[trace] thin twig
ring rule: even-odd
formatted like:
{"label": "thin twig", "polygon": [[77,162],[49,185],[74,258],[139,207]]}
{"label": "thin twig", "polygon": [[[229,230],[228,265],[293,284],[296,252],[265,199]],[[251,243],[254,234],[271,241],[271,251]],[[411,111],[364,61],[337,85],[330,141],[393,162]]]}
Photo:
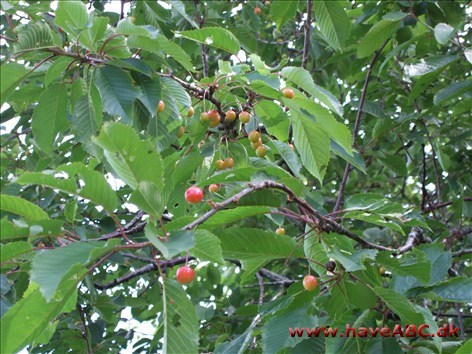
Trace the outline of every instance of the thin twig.
{"label": "thin twig", "polygon": [[463,255],[472,254],[472,249],[462,249],[460,250],[452,253],[452,257],[461,257]]}
{"label": "thin twig", "polygon": [[[353,133],[353,146],[355,147],[361,119],[367,91],[369,84],[374,65],[383,49],[389,41],[388,38],[383,44],[375,53],[369,65],[369,68],[367,72],[362,91],[356,118]],[[348,180],[351,169],[350,163],[347,163],[338,193],[336,203],[333,211],[335,212],[340,209],[342,203],[344,191],[346,184]]]}
{"label": "thin twig", "polygon": [[422,164],[423,168],[421,178],[421,189],[422,191],[421,206],[420,208],[422,212],[425,208],[426,201],[428,194],[425,186],[426,184],[426,160],[425,149],[425,145],[424,143],[421,145],[422,149]]}
{"label": "thin twig", "polygon": [[[421,211],[424,213],[428,213],[428,212],[442,208],[444,208],[453,204],[455,202],[453,201],[449,201],[441,203],[439,203],[430,205],[430,206],[426,207]],[[463,200],[467,202],[468,202],[472,201],[472,197],[464,197]]]}
{"label": "thin twig", "polygon": [[455,308],[457,312],[457,316],[460,332],[460,338],[464,338],[465,331],[464,326],[461,309],[461,304],[459,303],[455,303]]}
{"label": "thin twig", "polygon": [[93,353],[88,335],[88,329],[86,323],[85,314],[83,309],[79,303],[78,304],[77,302],[76,307],[79,313],[81,319],[83,331],[82,329],[82,336],[86,343],[87,353],[87,354],[91,354]]}
{"label": "thin twig", "polygon": [[302,67],[306,69],[307,67],[308,59],[309,55],[310,39],[311,24],[312,12],[312,8],[313,4],[312,0],[307,0],[307,6],[306,19],[304,27],[304,42],[302,62]]}
{"label": "thin twig", "polygon": [[[208,60],[207,56],[206,47],[202,42],[201,47],[202,64],[203,70],[203,77],[208,77]],[[200,28],[202,28],[205,21],[204,17],[203,16],[199,14],[198,8],[199,0],[194,0],[195,14],[196,21],[198,22]]]}

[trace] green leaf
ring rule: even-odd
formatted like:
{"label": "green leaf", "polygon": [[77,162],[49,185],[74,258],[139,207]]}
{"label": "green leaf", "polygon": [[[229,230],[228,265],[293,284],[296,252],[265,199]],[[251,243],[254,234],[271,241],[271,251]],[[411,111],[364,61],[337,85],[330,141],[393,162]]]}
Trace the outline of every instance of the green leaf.
{"label": "green leaf", "polygon": [[472,80],[465,80],[465,81],[454,83],[439,91],[434,95],[433,101],[435,105],[438,105],[453,98],[457,97],[460,95],[471,91],[472,85]]}
{"label": "green leaf", "polygon": [[313,1],[313,7],[318,24],[321,32],[324,36],[329,44],[337,51],[342,51],[343,48],[346,41],[349,36],[350,28],[351,23],[345,11],[340,2],[332,1]]}
{"label": "green leaf", "polygon": [[300,327],[307,328],[315,328],[318,324],[318,318],[307,313],[307,306],[302,306],[282,314],[273,316],[266,322],[262,328],[262,351],[266,353],[277,353],[284,348],[292,348],[306,338],[302,337],[292,337],[287,333],[287,329]]}
{"label": "green leaf", "polygon": [[189,107],[192,105],[191,98],[185,89],[179,84],[173,80],[169,78],[162,78],[162,83],[164,98],[167,94],[168,99],[163,100],[167,103],[167,101],[171,101],[175,107],[176,111],[175,115],[177,118],[180,114],[177,104],[183,107]]}
{"label": "green leaf", "polygon": [[91,82],[85,95],[81,96],[75,104],[74,109],[74,118],[72,121],[72,125],[77,133],[79,141],[89,141],[92,136],[98,135],[103,118],[101,96],[96,86]]}
{"label": "green leaf", "polygon": [[296,177],[300,179],[303,183],[306,181],[306,177],[301,174],[302,165],[298,156],[292,149],[289,145],[277,140],[273,140],[267,145],[277,151],[282,157],[287,164],[290,169]]}
{"label": "green leaf", "polygon": [[6,313],[2,318],[2,330],[0,333],[0,353],[14,353],[18,352],[39,337],[44,330],[48,327],[50,322],[62,312],[65,313],[72,311],[75,307],[75,301],[73,307],[67,306],[71,303],[70,299],[76,299],[77,285],[78,281],[75,279],[67,279],[61,288],[61,296],[48,303],[41,294],[39,288],[35,283],[31,283],[23,298],[14,304]]}
{"label": "green leaf", "polygon": [[427,287],[420,287],[414,288],[408,291],[408,295],[420,298],[427,298],[440,301],[453,302],[459,302],[470,303],[472,300],[472,279],[469,277],[456,277],[439,283],[435,285]]}
{"label": "green leaf", "polygon": [[372,289],[380,297],[391,310],[401,318],[403,324],[413,324],[418,325],[424,323],[424,316],[416,311],[411,304],[408,299],[396,292],[392,290],[377,286]]}
{"label": "green leaf", "polygon": [[81,177],[84,184],[84,186],[80,186],[77,190],[77,195],[90,200],[96,204],[103,206],[108,211],[113,211],[117,206],[117,200],[116,195],[106,180],[102,173],[92,170],[81,163],[76,162],[58,167],[57,170],[65,172],[71,176],[77,175]]}
{"label": "green leaf", "polygon": [[157,39],[156,39],[160,49],[175,60],[187,70],[192,72],[196,71],[192,63],[191,58],[180,46],[173,42],[169,41],[166,37],[162,35],[158,35]]}
{"label": "green leaf", "polygon": [[351,196],[347,199],[344,205],[344,210],[347,211],[361,210],[373,212],[383,215],[403,214],[404,208],[400,204],[392,202],[380,195],[372,193],[362,193]]}
{"label": "green leaf", "polygon": [[331,151],[338,156],[342,158],[353,166],[355,167],[364,173],[366,173],[366,167],[363,159],[361,155],[355,150],[351,149],[353,153],[353,155],[348,154],[345,149],[340,146],[339,144],[332,140],[330,144]]}
{"label": "green leaf", "polygon": [[66,31],[70,34],[73,34],[77,37],[81,30],[85,29],[88,23],[89,19],[88,13],[85,4],[80,1],[59,1],[57,9],[55,12],[55,23]]}
{"label": "green leaf", "polygon": [[259,104],[255,106],[255,112],[257,116],[262,122],[269,133],[274,136],[279,140],[286,141],[288,140],[288,133],[290,121],[287,115],[280,106],[276,104],[272,101],[266,100],[262,100]]}
{"label": "green leaf", "polygon": [[460,346],[460,348],[453,354],[470,354],[470,351],[472,347],[472,338],[470,338]]}
{"label": "green leaf", "polygon": [[224,264],[224,261],[221,247],[221,243],[218,237],[212,233],[206,230],[195,230],[195,247],[189,251],[190,255],[191,255],[202,260],[209,261],[213,263]]}
{"label": "green leaf", "polygon": [[[331,93],[323,88],[315,84],[309,72],[305,69],[298,67],[286,67],[281,71],[281,75],[285,78],[291,81],[297,85],[306,92],[324,104],[333,111],[341,117],[343,117],[343,108],[336,97]],[[287,98],[286,102],[290,102]]]}
{"label": "green leaf", "polygon": [[132,193],[129,201],[134,204],[140,209],[146,212],[156,218],[160,218],[164,210],[163,202],[161,197],[161,193],[157,187],[153,184],[147,181],[141,181],[138,186],[136,190]]}
{"label": "green leaf", "polygon": [[298,1],[273,1],[270,5],[270,16],[276,24],[279,30],[287,21],[292,20],[295,16],[297,11]]}
{"label": "green leaf", "polygon": [[233,227],[228,229],[221,230],[218,235],[223,251],[223,257],[231,259],[237,259],[241,261],[246,271],[242,279],[247,280],[265,263],[274,259],[284,259],[288,257],[303,257],[303,253],[296,244],[295,240],[286,236],[277,235],[273,232],[264,231],[260,229],[250,228]]}
{"label": "green leaf", "polygon": [[116,33],[127,35],[135,35],[152,38],[153,37],[149,30],[148,30],[144,27],[140,26],[136,26],[132,21],[130,17],[126,17],[119,21],[116,27]]}
{"label": "green leaf", "polygon": [[330,140],[328,134],[323,130],[321,125],[317,123],[314,123],[303,115],[292,112],[293,124],[293,133],[294,143],[303,163],[304,167],[322,184],[323,178],[326,171],[329,159]]}
{"label": "green leaf", "polygon": [[66,129],[69,124],[67,117],[67,111],[68,99],[66,87],[58,82],[50,85],[40,96],[37,107],[34,109],[31,126],[35,141],[42,150],[49,155],[53,155],[53,146],[56,135]]}
{"label": "green leaf", "polygon": [[98,50],[97,45],[99,41],[103,39],[108,25],[110,21],[109,17],[104,17],[94,16],[92,22],[92,26],[91,26],[81,33],[80,38],[81,43],[90,50],[94,52]]}
{"label": "green leaf", "polygon": [[[411,77],[416,77],[425,75],[436,71],[442,69],[459,58],[455,55],[441,55],[439,56],[435,56],[424,59],[421,59],[415,63],[405,66],[404,70],[405,74]],[[438,77],[433,75],[433,79],[430,81],[433,81]]]}
{"label": "green leaf", "polygon": [[[40,185],[55,189],[58,189],[66,193],[82,197],[90,200],[94,203],[103,206],[107,211],[112,211],[116,208],[117,200],[115,192],[113,191],[103,175],[99,172],[90,169],[81,163],[74,163],[61,166],[56,169],[57,172],[66,172],[70,177],[66,179],[59,179],[50,174],[38,172],[28,172],[19,177],[16,182],[23,185],[30,184]],[[78,182],[74,177],[79,175],[83,185],[78,187]]]}
{"label": "green leaf", "polygon": [[1,106],[7,100],[9,96],[15,89],[21,81],[29,72],[24,65],[21,65],[15,62],[8,62],[10,63],[0,65],[0,74],[1,78],[0,83],[0,100]]}
{"label": "green leaf", "polygon": [[118,177],[120,178],[133,189],[137,189],[140,181],[148,181],[154,184],[159,190],[163,190],[163,165],[161,157],[149,141],[141,141],[134,128],[117,123],[109,123],[103,126],[100,136],[92,140],[104,150],[104,154],[106,159],[113,169]]}
{"label": "green leaf", "polygon": [[1,233],[0,238],[2,241],[9,240],[22,239],[35,240],[41,237],[45,237],[54,238],[63,234],[62,227],[64,223],[62,220],[54,220],[46,219],[29,221],[21,220],[13,220],[13,224],[5,219],[1,219]]}
{"label": "green leaf", "polygon": [[332,249],[328,254],[337,261],[342,264],[346,271],[350,272],[360,270],[365,270],[365,266],[363,265],[363,261],[367,259],[373,260],[378,252],[375,250],[362,250],[354,252],[351,254],[346,251],[341,251],[337,249]]}
{"label": "green leaf", "polygon": [[69,57],[59,57],[58,59],[54,61],[47,71],[45,76],[44,81],[46,87],[59,78],[59,80],[62,76],[62,74],[67,68],[72,63],[73,59]]}
{"label": "green leaf", "polygon": [[[258,206],[256,207],[250,206],[246,206],[240,205],[244,203],[238,203],[240,206],[237,208],[229,209],[220,211],[205,222],[204,225],[205,228],[212,229],[218,228],[224,225],[227,225],[246,218],[257,215],[269,213],[271,208]],[[240,200],[243,202],[245,200]]]}
{"label": "green leaf", "polygon": [[193,303],[188,299],[187,294],[177,282],[168,278],[164,278],[163,286],[164,298],[164,336],[163,353],[198,353],[199,331],[199,323]]}
{"label": "green leaf", "polygon": [[236,37],[229,31],[223,28],[219,27],[206,27],[201,29],[185,31],[181,32],[176,32],[179,36],[201,43],[221,49],[228,52],[232,54],[237,54],[240,49],[240,44]]}
{"label": "green leaf", "polygon": [[[53,249],[45,249],[37,252],[32,264],[31,273],[31,279],[39,285],[41,293],[48,303],[53,298],[62,280],[72,269],[84,276],[87,270],[85,266],[110,250],[119,243],[119,240],[112,240],[105,244],[100,241],[76,242],[70,244],[66,246]],[[73,278],[80,279],[80,276]]]}
{"label": "green leaf", "polygon": [[31,202],[16,196],[12,196],[4,194],[0,194],[0,209],[14,214],[20,215],[28,219],[33,220],[40,220],[49,219],[48,214],[39,207]]}
{"label": "green leaf", "polygon": [[46,23],[42,22],[30,22],[18,28],[18,39],[14,46],[15,53],[20,53],[25,51],[38,50],[54,47],[55,46],[54,39],[52,32],[50,28]]}
{"label": "green leaf", "polygon": [[400,20],[407,16],[406,12],[401,18],[391,19],[383,19],[375,24],[367,33],[362,39],[357,48],[357,54],[359,58],[363,58],[367,57],[371,55],[382,46],[384,42],[390,38],[397,30],[400,26]]}
{"label": "green leaf", "polygon": [[316,103],[303,97],[299,98],[298,97],[290,100],[285,100],[286,105],[293,111],[295,111],[306,116],[315,122],[319,124],[332,140],[333,140],[343,148],[348,154],[352,154],[351,143],[352,145],[352,138],[351,133],[345,124],[338,122],[327,109]]}
{"label": "green leaf", "polygon": [[435,26],[434,31],[434,35],[438,43],[443,45],[448,43],[449,39],[451,38],[454,33],[454,28],[445,23],[439,23]]}
{"label": "green leaf", "polygon": [[126,72],[119,68],[112,66],[105,66],[95,71],[95,77],[94,82],[98,87],[102,96],[103,102],[103,107],[105,111],[111,114],[120,116],[127,124],[132,122],[131,114],[133,101],[138,97],[139,91],[133,86],[131,76]]}
{"label": "green leaf", "polygon": [[1,258],[0,256],[1,263],[3,263],[16,258],[32,251],[32,246],[30,243],[22,241],[15,242],[11,242],[4,245],[0,243],[0,252]]}
{"label": "green leaf", "polygon": [[[282,96],[280,91],[275,89],[263,80],[255,79],[257,80],[252,80],[249,86],[253,91],[261,95],[274,99],[278,99]],[[269,102],[274,103],[270,101],[261,101],[261,103],[265,102]],[[258,107],[257,105],[256,108]]]}
{"label": "green leaf", "polygon": [[253,327],[249,326],[242,334],[235,338],[230,341],[224,342],[217,345],[214,351],[214,354],[243,354],[248,345],[249,345]]}
{"label": "green leaf", "polygon": [[181,253],[189,250],[195,246],[195,236],[193,231],[186,231],[176,230],[170,232],[170,236],[166,239],[158,236],[158,231],[155,227],[148,223],[145,228],[145,235],[150,242],[159,250],[166,259],[170,259],[175,256]]}
{"label": "green leaf", "polygon": [[430,280],[430,274],[432,267],[431,263],[425,253],[415,249],[415,250],[399,258],[392,257],[390,252],[380,251],[375,260],[393,274],[397,275],[414,277],[424,284],[428,284]]}
{"label": "green leaf", "polygon": [[134,75],[137,86],[140,88],[141,93],[138,98],[144,105],[152,116],[156,115],[156,111],[159,100],[162,95],[161,90],[161,82],[159,78],[151,78],[144,75],[136,74],[138,75]]}

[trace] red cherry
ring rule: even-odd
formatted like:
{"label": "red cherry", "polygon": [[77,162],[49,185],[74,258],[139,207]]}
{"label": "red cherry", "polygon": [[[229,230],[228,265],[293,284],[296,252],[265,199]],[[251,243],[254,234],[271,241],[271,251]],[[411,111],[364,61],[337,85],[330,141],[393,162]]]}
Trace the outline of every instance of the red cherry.
{"label": "red cherry", "polygon": [[193,186],[189,188],[188,188],[185,193],[185,197],[186,201],[192,204],[200,203],[203,199],[204,193],[202,189],[198,187],[194,186]]}
{"label": "red cherry", "polygon": [[176,276],[177,281],[181,284],[187,284],[193,281],[195,277],[195,271],[191,268],[187,266],[182,266],[184,267],[180,267],[177,271]]}
{"label": "red cherry", "polygon": [[317,286],[317,278],[311,275],[306,275],[303,280],[303,284],[304,288],[308,291],[313,291]]}

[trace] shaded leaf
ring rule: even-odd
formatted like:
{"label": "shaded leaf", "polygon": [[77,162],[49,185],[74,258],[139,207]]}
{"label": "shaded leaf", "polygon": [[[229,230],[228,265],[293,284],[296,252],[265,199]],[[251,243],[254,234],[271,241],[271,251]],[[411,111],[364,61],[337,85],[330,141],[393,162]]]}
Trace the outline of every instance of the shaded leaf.
{"label": "shaded leaf", "polygon": [[53,147],[56,136],[68,127],[69,123],[67,116],[67,110],[68,98],[65,86],[59,83],[54,83],[49,86],[41,95],[38,102],[38,106],[34,109],[31,126],[35,140],[38,145],[43,151],[49,155],[53,155]]}
{"label": "shaded leaf", "polygon": [[38,220],[49,219],[48,214],[39,207],[31,202],[26,200],[19,197],[2,194],[0,196],[0,209],[15,214],[20,215],[28,219],[33,220]]}
{"label": "shaded leaf", "polygon": [[107,112],[113,115],[117,115],[122,118],[124,122],[131,123],[132,102],[139,96],[139,91],[133,86],[131,78],[129,74],[121,69],[113,66],[105,66],[95,71],[95,82],[99,89],[102,96],[103,104],[103,109]]}

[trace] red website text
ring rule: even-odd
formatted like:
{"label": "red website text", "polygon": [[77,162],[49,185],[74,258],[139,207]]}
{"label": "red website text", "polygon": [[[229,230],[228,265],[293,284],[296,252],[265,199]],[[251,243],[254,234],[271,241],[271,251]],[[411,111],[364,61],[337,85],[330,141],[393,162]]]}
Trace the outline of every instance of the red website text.
{"label": "red website text", "polygon": [[407,325],[403,327],[401,325],[397,325],[392,329],[388,327],[352,327],[348,324],[346,324],[344,332],[339,331],[339,327],[316,327],[312,328],[304,327],[288,328],[291,337],[345,337],[395,337],[393,336],[407,337],[459,337],[459,328],[451,324],[445,324],[441,327],[439,327],[435,333],[430,333],[433,331],[429,331],[430,326],[427,324],[422,324],[418,326],[414,325]]}

